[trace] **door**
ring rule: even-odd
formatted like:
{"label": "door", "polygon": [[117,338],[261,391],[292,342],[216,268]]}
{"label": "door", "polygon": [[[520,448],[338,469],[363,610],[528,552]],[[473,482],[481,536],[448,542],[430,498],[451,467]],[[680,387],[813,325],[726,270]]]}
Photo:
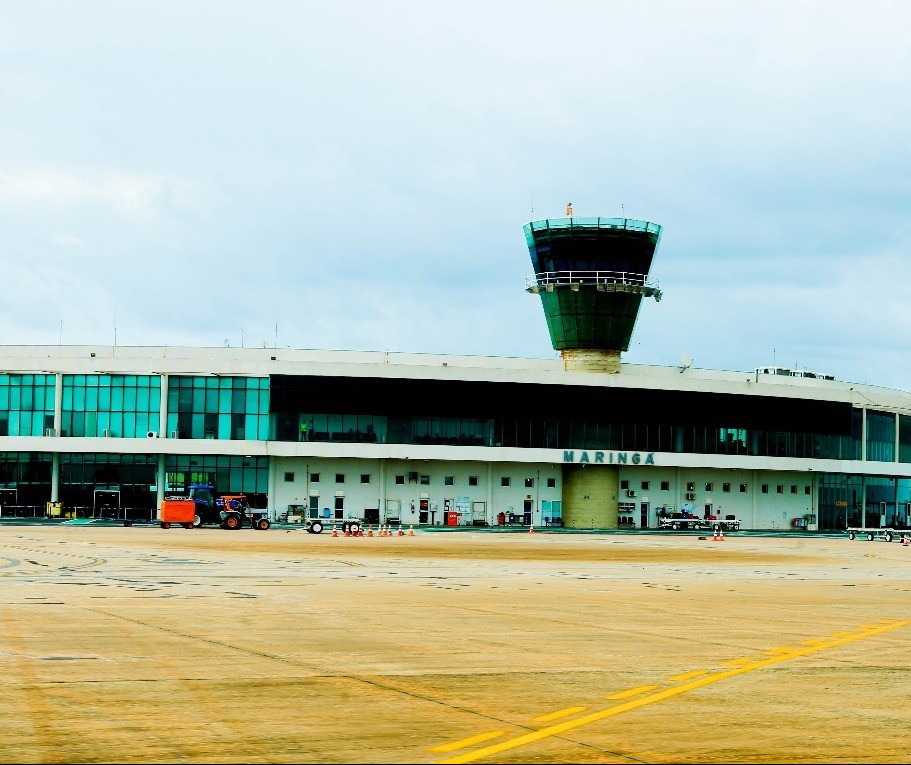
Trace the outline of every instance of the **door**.
{"label": "door", "polygon": [[116,518],[120,516],[120,490],[101,490],[95,489],[94,496],[93,517],[112,517]]}
{"label": "door", "polygon": [[421,498],[419,501],[419,523],[423,524],[427,524],[429,521],[429,498]]}
{"label": "door", "polygon": [[9,508],[18,505],[17,496],[17,489],[13,488],[0,489],[0,509],[5,508]]}
{"label": "door", "polygon": [[640,505],[640,528],[649,528],[649,519],[650,503],[646,502],[642,502]]}
{"label": "door", "polygon": [[532,521],[533,504],[533,500],[526,499],[523,503],[523,523],[526,525],[531,525]]}

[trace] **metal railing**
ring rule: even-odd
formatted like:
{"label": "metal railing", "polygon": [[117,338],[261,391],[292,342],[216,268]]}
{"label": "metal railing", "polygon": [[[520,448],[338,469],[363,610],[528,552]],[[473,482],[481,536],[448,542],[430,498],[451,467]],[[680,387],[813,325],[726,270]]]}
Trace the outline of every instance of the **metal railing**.
{"label": "metal railing", "polygon": [[526,291],[533,291],[567,285],[609,285],[613,287],[620,285],[627,285],[651,291],[660,292],[658,279],[649,279],[647,274],[622,271],[584,270],[565,270],[563,271],[551,271],[535,273],[526,277]]}

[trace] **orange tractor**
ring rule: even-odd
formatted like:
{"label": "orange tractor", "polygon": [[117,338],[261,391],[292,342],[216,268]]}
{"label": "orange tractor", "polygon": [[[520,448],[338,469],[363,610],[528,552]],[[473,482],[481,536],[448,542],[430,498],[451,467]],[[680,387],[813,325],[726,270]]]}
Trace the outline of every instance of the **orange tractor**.
{"label": "orange tractor", "polygon": [[196,485],[191,488],[189,497],[168,497],[161,503],[161,527],[166,529],[176,522],[187,528],[198,528],[203,522],[219,523],[222,528],[230,530],[242,528],[245,524],[253,529],[268,530],[271,524],[267,510],[252,509],[246,496],[242,494],[230,495],[214,498],[211,485]]}

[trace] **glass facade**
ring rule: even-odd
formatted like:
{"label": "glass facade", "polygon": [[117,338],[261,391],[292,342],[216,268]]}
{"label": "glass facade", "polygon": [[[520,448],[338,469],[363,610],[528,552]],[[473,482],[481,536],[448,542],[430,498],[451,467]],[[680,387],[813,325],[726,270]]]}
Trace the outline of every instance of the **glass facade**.
{"label": "glass facade", "polygon": [[268,481],[268,457],[181,455],[168,455],[165,460],[166,483],[165,492],[170,493],[187,494],[191,484],[208,484],[214,486],[216,495],[244,493],[249,498],[251,505],[257,508],[265,508],[267,503]]}
{"label": "glass facade", "polygon": [[45,504],[51,498],[51,483],[52,455],[44,453],[4,452],[0,454],[0,506],[4,515],[18,514],[18,508],[39,507],[43,509]]}
{"label": "glass facade", "polygon": [[903,415],[899,415],[899,462],[906,463],[911,463],[911,416]]}
{"label": "glass facade", "polygon": [[824,530],[844,530],[849,527],[886,528],[906,529],[911,527],[911,478],[904,478],[835,474],[825,474],[820,477],[818,501],[819,511],[819,529]]}
{"label": "glass facade", "polygon": [[[123,512],[128,517],[144,513],[148,518],[148,511],[156,506],[158,456],[154,454],[126,455],[98,453],[74,454],[65,453],[60,455],[60,500],[68,507],[97,509],[102,505],[112,511],[113,516]],[[131,515],[130,511],[140,511]]]}
{"label": "glass facade", "polygon": [[169,377],[168,390],[168,435],[173,436],[176,432],[178,438],[236,440],[267,440],[269,436],[269,377],[188,376]]}
{"label": "glass facade", "polygon": [[56,375],[38,374],[0,374],[0,436],[44,436],[47,429],[54,427],[55,392]]}
{"label": "glass facade", "polygon": [[150,431],[157,433],[159,428],[161,385],[160,377],[152,375],[64,375],[61,432],[61,436],[82,437],[99,437],[103,436],[133,438],[145,438]]}
{"label": "glass facade", "polygon": [[891,462],[895,461],[895,414],[867,410],[866,418],[866,460],[875,461]]}
{"label": "glass facade", "polygon": [[596,450],[609,450],[837,459],[860,459],[860,434],[849,436],[748,429],[645,424],[614,424],[598,420],[532,419],[490,419],[309,413],[289,414],[276,413],[272,417],[273,439],[392,444],[420,444]]}

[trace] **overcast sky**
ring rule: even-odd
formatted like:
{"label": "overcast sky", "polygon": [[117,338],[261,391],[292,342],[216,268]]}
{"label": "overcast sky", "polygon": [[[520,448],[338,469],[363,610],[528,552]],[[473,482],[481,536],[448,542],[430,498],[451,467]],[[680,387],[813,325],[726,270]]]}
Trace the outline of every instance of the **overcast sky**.
{"label": "overcast sky", "polygon": [[0,344],[110,344],[138,345],[272,346],[285,347],[554,357],[539,300],[523,291],[531,266],[521,227],[531,218],[559,217],[570,200],[577,215],[628,216],[661,223],[665,230],[652,272],[664,291],[662,302],[645,301],[626,361],[674,366],[685,353],[700,367],[747,370],[771,361],[834,373],[840,379],[911,389],[911,4],[903,2],[436,2],[166,2],[4,2],[0,8]]}

